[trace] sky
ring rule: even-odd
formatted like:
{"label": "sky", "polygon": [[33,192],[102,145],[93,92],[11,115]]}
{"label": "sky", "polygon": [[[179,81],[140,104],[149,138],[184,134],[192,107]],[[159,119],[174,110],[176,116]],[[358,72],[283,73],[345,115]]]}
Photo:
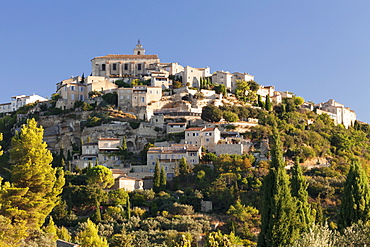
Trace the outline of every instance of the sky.
{"label": "sky", "polygon": [[91,58],[111,54],[131,54],[139,38],[147,54],[157,54],[162,62],[177,62],[182,66],[203,67],[209,66],[212,72],[219,70],[234,72],[246,72],[255,76],[255,81],[264,86],[274,85],[276,90],[292,92],[308,101],[319,103],[334,99],[355,111],[359,120],[370,123],[368,96],[370,89],[370,0],[312,0],[308,1],[292,0],[192,0],[182,1],[164,0],[160,1],[92,0],[58,1],[42,0],[19,0],[15,1],[0,1],[0,103],[10,102],[10,97],[23,94],[30,95],[34,93],[49,98],[56,90],[56,82],[78,75],[91,75]]}

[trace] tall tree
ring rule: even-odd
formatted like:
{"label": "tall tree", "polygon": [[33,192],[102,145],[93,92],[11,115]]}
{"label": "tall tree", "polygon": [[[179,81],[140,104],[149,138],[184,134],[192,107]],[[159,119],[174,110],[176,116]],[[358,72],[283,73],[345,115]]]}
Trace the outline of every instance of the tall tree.
{"label": "tall tree", "polygon": [[268,94],[266,97],[265,104],[265,108],[267,111],[271,111],[272,109],[272,103],[270,99],[270,97]]}
{"label": "tall tree", "polygon": [[292,171],[292,178],[291,183],[292,191],[292,195],[295,199],[297,205],[296,210],[298,225],[301,232],[308,231],[314,222],[314,219],[311,210],[311,208],[308,202],[308,197],[309,199],[307,188],[308,188],[308,184],[305,177],[303,175],[302,169],[299,163],[299,158],[297,157],[294,165]]}
{"label": "tall tree", "polygon": [[261,229],[258,239],[258,246],[262,247],[279,246],[286,246],[293,243],[298,236],[298,230],[296,226],[295,205],[291,193],[289,185],[289,178],[284,167],[283,157],[280,139],[279,135],[275,126],[273,134],[271,155],[272,157],[270,171],[265,177],[263,183],[263,207],[261,221],[262,222]]}
{"label": "tall tree", "polygon": [[162,166],[161,170],[160,179],[160,184],[161,190],[165,190],[167,182],[167,180],[165,170],[163,166]]}
{"label": "tall tree", "polygon": [[46,217],[51,211],[56,204],[58,199],[58,195],[62,192],[62,188],[64,185],[64,174],[61,168],[54,169],[51,164],[52,160],[52,153],[47,149],[47,145],[43,140],[43,127],[37,127],[37,123],[34,119],[30,119],[22,127],[21,131],[16,133],[11,142],[12,147],[10,151],[10,157],[12,165],[11,170],[11,181],[14,187],[28,190],[22,198],[22,203],[17,205],[18,210],[22,210],[26,213],[21,217],[26,220],[29,227],[39,228],[44,222]]}
{"label": "tall tree", "polygon": [[159,192],[160,190],[161,184],[160,181],[161,183],[160,171],[161,173],[160,169],[160,165],[158,159],[156,162],[153,178],[153,188],[154,192]]}
{"label": "tall tree", "polygon": [[351,165],[350,170],[347,176],[344,187],[344,191],[342,199],[342,203],[340,209],[338,224],[339,228],[342,229],[352,225],[354,223],[358,223],[359,221],[366,222],[370,219],[370,193],[367,175],[365,173],[361,165],[358,160],[354,160]]}

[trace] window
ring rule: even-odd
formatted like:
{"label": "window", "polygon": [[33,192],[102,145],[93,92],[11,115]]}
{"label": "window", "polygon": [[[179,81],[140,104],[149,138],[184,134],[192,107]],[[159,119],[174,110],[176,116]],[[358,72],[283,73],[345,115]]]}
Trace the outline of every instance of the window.
{"label": "window", "polygon": [[79,91],[83,92],[84,91],[84,87],[79,87]]}
{"label": "window", "polygon": [[152,162],[152,165],[155,165],[155,162]]}
{"label": "window", "polygon": [[115,64],[113,64],[113,70],[117,70],[117,65]]}
{"label": "window", "polygon": [[75,91],[75,86],[70,86],[70,90],[73,91]]}
{"label": "window", "polygon": [[211,140],[208,138],[206,138],[206,142],[209,142]]}
{"label": "window", "polygon": [[106,70],[106,66],[107,65],[103,64],[102,63],[101,70],[105,71]]}
{"label": "window", "polygon": [[79,95],[79,99],[80,101],[84,101],[84,95]]}
{"label": "window", "polygon": [[142,67],[141,64],[138,64],[137,67],[138,70],[141,70]]}
{"label": "window", "polygon": [[144,102],[144,97],[141,97],[141,102]]}
{"label": "window", "polygon": [[71,94],[71,100],[75,100],[75,95],[73,94]]}
{"label": "window", "polygon": [[165,168],[166,172],[168,169],[168,167],[166,165]]}
{"label": "window", "polygon": [[124,70],[128,70],[128,64],[124,64]]}

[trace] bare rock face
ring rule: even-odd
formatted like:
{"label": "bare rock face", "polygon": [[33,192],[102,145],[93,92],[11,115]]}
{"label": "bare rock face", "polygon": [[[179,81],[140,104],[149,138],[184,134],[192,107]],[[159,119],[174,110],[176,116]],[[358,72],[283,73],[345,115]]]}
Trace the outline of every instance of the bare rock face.
{"label": "bare rock face", "polygon": [[44,140],[48,145],[48,147],[52,152],[59,153],[62,148],[67,156],[67,150],[72,150],[74,145],[80,146],[81,142],[86,143],[88,139],[92,142],[97,142],[99,138],[118,138],[123,139],[125,136],[127,145],[130,152],[140,152],[148,142],[157,139],[158,134],[155,130],[155,127],[147,123],[141,123],[138,128],[134,129],[130,126],[130,123],[126,122],[114,121],[108,124],[104,124],[100,126],[90,127],[86,127],[81,130],[81,121],[86,120],[91,112],[75,112],[71,114],[52,116],[41,116],[39,120],[39,124],[44,127]]}

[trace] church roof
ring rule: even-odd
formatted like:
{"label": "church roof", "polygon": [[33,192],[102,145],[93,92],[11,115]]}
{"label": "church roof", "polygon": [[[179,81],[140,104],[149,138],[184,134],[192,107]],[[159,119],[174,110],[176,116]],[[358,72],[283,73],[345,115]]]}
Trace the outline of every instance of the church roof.
{"label": "church roof", "polygon": [[109,54],[109,55],[98,57],[93,58],[96,59],[101,59],[99,58],[108,59],[158,59],[158,55],[121,55]]}

